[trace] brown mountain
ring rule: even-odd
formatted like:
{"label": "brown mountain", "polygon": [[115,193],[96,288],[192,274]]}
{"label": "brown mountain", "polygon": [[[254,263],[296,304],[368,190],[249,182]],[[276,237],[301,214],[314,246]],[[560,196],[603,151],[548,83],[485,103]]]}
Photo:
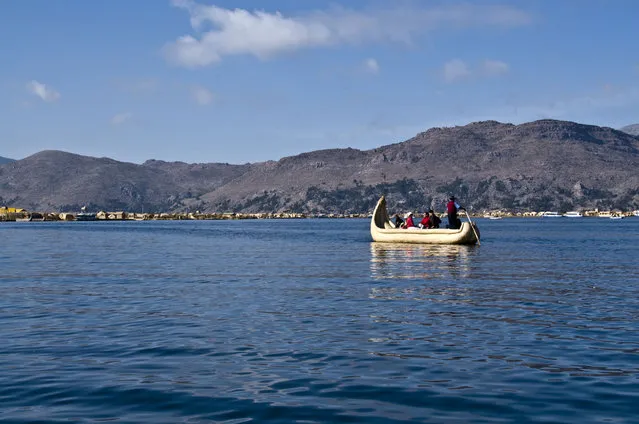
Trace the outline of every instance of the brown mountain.
{"label": "brown mountain", "polygon": [[93,210],[123,210],[153,212],[185,209],[183,200],[214,189],[241,174],[248,165],[206,164],[187,164],[180,162],[165,162],[151,160],[142,165],[117,161],[107,158],[88,157],[60,151],[44,151],[26,158],[0,166],[0,202],[39,211],[73,211],[85,206]]}
{"label": "brown mountain", "polygon": [[54,210],[78,210],[84,205],[98,209],[118,209],[169,208],[173,206],[171,194],[175,195],[181,191],[179,186],[164,172],[130,163],[119,162],[111,159],[87,157],[59,151],[44,151],[23,159],[0,166],[0,198],[4,204],[13,205],[33,210],[47,211]]}
{"label": "brown mountain", "polygon": [[269,208],[319,211],[368,211],[382,192],[388,195],[390,205],[397,204],[412,208],[441,207],[449,194],[456,194],[464,204],[476,208],[545,209],[570,209],[580,207],[633,207],[639,204],[639,174],[635,171],[639,163],[639,139],[613,129],[551,120],[543,120],[515,126],[492,121],[451,128],[433,128],[407,141],[367,151],[349,149],[316,151],[255,167],[239,179],[224,185],[202,197],[208,205],[226,207],[230,205],[243,210],[260,210],[267,204]]}
{"label": "brown mountain", "polygon": [[369,212],[380,194],[386,194],[391,207],[403,209],[423,209],[430,207],[440,211],[449,194],[455,194],[464,206],[475,209],[504,208],[519,210],[565,210],[589,207],[635,209],[639,206],[639,138],[614,129],[553,120],[542,120],[519,125],[506,124],[490,121],[449,128],[433,128],[406,141],[365,151],[353,149],[335,149],[315,151],[274,161],[244,165],[212,164],[187,164],[179,162],[148,161],[140,165],[48,151],[0,167],[0,196],[4,203],[41,210],[69,210],[89,203],[93,208],[155,211],[164,210],[238,211]]}

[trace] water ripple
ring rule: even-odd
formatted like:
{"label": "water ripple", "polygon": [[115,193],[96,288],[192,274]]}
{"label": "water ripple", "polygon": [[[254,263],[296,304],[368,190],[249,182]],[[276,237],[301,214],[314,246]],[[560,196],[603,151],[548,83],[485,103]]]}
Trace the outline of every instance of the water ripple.
{"label": "water ripple", "polygon": [[0,419],[4,422],[89,422],[112,421],[138,423],[213,422],[397,423],[422,422],[633,422],[639,397],[639,279],[637,271],[639,220],[627,219],[583,230],[579,223],[543,223],[533,220],[482,221],[482,246],[424,246],[370,243],[366,220],[319,220],[210,222],[54,223],[50,225],[1,225],[6,248],[0,254],[0,338]]}

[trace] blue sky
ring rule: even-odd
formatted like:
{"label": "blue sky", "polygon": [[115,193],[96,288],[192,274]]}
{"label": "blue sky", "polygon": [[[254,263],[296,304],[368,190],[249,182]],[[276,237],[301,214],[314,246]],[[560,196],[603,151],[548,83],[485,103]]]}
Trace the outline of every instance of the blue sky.
{"label": "blue sky", "polygon": [[343,147],[367,149],[404,140],[431,127],[459,125],[487,119],[516,123],[549,118],[616,127],[639,122],[639,24],[639,3],[633,0],[483,1],[357,1],[281,0],[265,1],[112,0],[3,1],[0,24],[0,156],[20,159],[47,148],[138,163],[151,158],[171,161],[244,163],[271,160],[317,149]]}

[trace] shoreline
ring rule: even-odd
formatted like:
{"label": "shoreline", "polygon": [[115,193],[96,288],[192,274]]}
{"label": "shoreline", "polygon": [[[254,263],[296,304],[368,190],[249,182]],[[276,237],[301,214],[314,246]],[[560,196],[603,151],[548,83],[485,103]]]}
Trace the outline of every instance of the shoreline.
{"label": "shoreline", "polygon": [[[14,212],[10,213],[0,214],[0,222],[65,222],[142,221],[225,220],[283,219],[370,219],[372,214],[310,214],[285,212],[279,213],[212,213],[208,214],[186,213],[164,213],[154,214],[148,213],[100,212],[89,218],[78,219],[76,214],[64,213],[41,213]],[[501,215],[469,214],[472,219],[493,220],[499,220],[508,218],[539,219],[549,220],[548,216],[544,217],[540,214],[505,214]],[[579,217],[569,217],[560,215],[553,218],[563,218],[572,220],[576,218],[598,218],[619,219],[639,216],[636,211],[611,215],[585,214]],[[442,219],[446,219],[446,214],[438,214]]]}

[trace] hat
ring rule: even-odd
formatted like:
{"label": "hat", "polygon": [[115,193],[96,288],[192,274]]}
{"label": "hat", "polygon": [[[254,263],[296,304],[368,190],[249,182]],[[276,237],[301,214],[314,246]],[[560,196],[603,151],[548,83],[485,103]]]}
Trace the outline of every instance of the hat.
{"label": "hat", "polygon": [[450,200],[455,200],[455,196],[450,196]]}
{"label": "hat", "polygon": [[414,214],[411,212],[407,212],[404,217],[406,219],[410,216]]}

